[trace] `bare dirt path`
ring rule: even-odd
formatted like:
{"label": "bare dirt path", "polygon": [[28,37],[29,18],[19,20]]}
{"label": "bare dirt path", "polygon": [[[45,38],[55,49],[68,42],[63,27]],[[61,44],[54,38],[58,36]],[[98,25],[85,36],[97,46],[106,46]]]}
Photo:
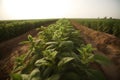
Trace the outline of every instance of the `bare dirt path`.
{"label": "bare dirt path", "polygon": [[120,39],[115,37],[115,36],[110,35],[106,33],[101,32],[93,30],[84,26],[83,26],[72,20],[71,21],[71,22],[75,28],[80,30],[81,32],[81,34],[86,43],[90,43],[96,48],[98,49],[95,51],[101,54],[106,55],[113,63],[112,65],[108,66],[101,66],[102,69],[107,77],[108,80],[120,80]]}

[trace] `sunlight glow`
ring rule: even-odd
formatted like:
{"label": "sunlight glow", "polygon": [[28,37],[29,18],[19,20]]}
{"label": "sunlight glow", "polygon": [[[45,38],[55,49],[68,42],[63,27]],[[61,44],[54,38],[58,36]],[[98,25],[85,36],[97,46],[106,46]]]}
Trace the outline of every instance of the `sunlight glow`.
{"label": "sunlight glow", "polygon": [[54,18],[59,17],[57,18],[62,17],[63,17],[67,14],[69,9],[68,9],[70,6],[69,2],[68,4],[66,0],[65,1],[63,0],[3,0],[3,2],[4,6],[3,6],[5,11],[6,11],[10,18],[14,18],[13,19],[17,17],[17,18],[21,19],[25,19],[25,18],[29,19],[34,18],[49,18],[54,17],[52,18],[56,17]]}
{"label": "sunlight glow", "polygon": [[107,17],[120,18],[120,9],[119,11],[120,5],[120,0],[0,0],[0,20],[7,19],[35,19],[52,18],[95,18],[99,17],[102,18],[106,16]]}

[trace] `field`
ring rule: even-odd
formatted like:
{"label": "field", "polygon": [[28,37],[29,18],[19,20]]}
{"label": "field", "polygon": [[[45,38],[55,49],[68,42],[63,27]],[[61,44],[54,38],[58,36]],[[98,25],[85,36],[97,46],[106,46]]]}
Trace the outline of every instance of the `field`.
{"label": "field", "polygon": [[119,38],[120,38],[120,19],[75,19],[76,21],[82,25],[86,26],[95,30],[107,33],[111,34]]}
{"label": "field", "polygon": [[[9,26],[8,28],[5,26],[5,31],[10,30],[6,35],[10,34],[14,34],[16,36],[10,35],[9,36],[10,38],[3,38],[4,40],[8,40],[8,41],[1,42],[0,47],[1,56],[3,56],[0,60],[0,66],[4,65],[4,66],[0,68],[0,79],[5,80],[10,80],[8,79],[17,80],[119,80],[120,78],[119,76],[120,72],[120,61],[119,63],[120,57],[120,43],[119,34],[118,36],[120,30],[118,30],[120,27],[119,22],[120,20],[113,20],[83,19],[74,19],[70,20],[66,19],[62,19],[58,20],[53,20],[47,21],[49,20],[43,21],[41,24],[41,20],[37,22],[37,21],[6,21],[8,22],[1,21],[0,23],[5,25],[10,24],[8,25],[14,25],[13,27]],[[24,24],[24,27],[20,26],[19,31],[16,31],[17,29],[18,24],[22,24],[24,22],[29,24]],[[4,25],[1,29],[2,32],[3,31]],[[1,35],[0,35],[0,37],[5,37]],[[38,31],[35,30],[36,27]],[[15,37],[16,38],[12,39],[11,38]],[[49,23],[54,23],[55,24],[51,24]],[[113,26],[117,26],[116,28]],[[25,32],[21,32],[25,30]],[[15,34],[19,33],[19,35]],[[48,27],[45,26],[47,25]],[[112,33],[111,31],[112,28]],[[14,32],[16,33],[11,33]],[[109,33],[111,34],[106,34]]]}
{"label": "field", "polygon": [[6,21],[8,20],[4,21],[0,21],[0,42],[7,40],[20,35],[23,34],[28,31],[32,29],[34,29],[41,26],[41,25],[46,24],[48,23],[46,22],[50,23],[56,20],[52,19],[54,20],[50,19],[43,19],[41,20],[10,20]]}

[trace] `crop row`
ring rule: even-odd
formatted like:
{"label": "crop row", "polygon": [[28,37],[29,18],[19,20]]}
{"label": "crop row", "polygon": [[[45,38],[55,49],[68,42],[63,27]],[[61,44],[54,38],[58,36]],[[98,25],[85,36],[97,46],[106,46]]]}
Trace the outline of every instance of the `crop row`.
{"label": "crop row", "polygon": [[95,30],[108,33],[114,35],[119,38],[120,38],[120,20],[118,19],[78,19],[75,21],[77,21],[82,25],[86,26]]}
{"label": "crop row", "polygon": [[96,62],[100,64],[108,62],[108,59],[100,55],[92,53],[94,49],[91,44],[84,44],[82,37],[80,36],[80,32],[71,26],[71,22],[65,19],[60,19],[62,20],[58,20],[55,24],[52,24],[47,27],[43,27],[39,28],[40,32],[39,32],[37,37],[35,38],[30,35],[28,37],[28,41],[24,41],[20,43],[22,44],[27,43],[25,44],[30,44],[30,47],[27,54],[22,55],[16,59],[15,65],[12,72],[11,71],[11,76],[12,80],[105,80],[104,76],[101,73],[101,72],[90,67],[91,63]]}
{"label": "crop row", "polygon": [[17,20],[12,20],[14,21],[0,21],[0,42],[7,40],[20,35],[23,34],[28,31],[37,27],[40,27],[41,25],[46,24],[50,22],[53,22],[55,20],[19,20],[21,21]]}

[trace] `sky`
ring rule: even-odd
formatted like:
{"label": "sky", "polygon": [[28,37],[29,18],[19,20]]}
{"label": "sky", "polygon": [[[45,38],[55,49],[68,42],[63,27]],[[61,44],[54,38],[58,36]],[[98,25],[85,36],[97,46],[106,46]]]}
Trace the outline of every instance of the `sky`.
{"label": "sky", "polygon": [[22,19],[38,19],[55,18],[99,18],[97,17],[102,18],[106,16],[107,17],[119,18],[120,20],[120,0],[0,0],[0,20],[5,20]]}

